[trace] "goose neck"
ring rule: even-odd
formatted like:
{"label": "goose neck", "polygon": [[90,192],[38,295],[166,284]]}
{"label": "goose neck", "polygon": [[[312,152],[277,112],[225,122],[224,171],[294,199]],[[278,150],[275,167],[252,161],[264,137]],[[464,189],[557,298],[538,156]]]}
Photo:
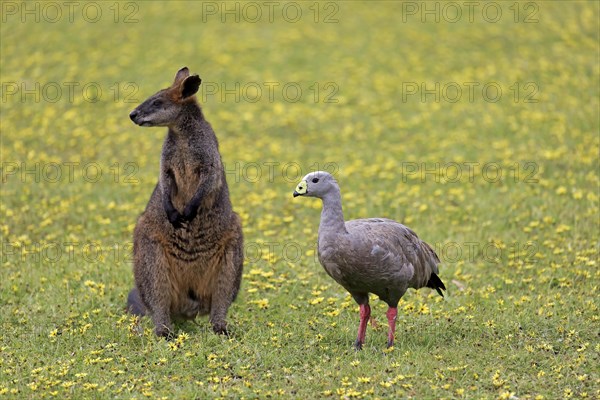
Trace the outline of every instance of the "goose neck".
{"label": "goose neck", "polygon": [[325,233],[347,233],[345,226],[345,224],[340,194],[339,191],[336,193],[329,193],[323,197],[323,208],[322,210],[319,231]]}

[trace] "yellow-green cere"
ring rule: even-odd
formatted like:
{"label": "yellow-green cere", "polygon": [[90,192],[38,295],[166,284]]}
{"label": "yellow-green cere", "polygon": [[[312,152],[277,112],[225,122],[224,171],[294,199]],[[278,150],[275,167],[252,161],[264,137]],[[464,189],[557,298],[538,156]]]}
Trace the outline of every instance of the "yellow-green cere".
{"label": "yellow-green cere", "polygon": [[296,189],[295,189],[298,194],[306,194],[307,190],[307,184],[306,180],[302,180],[297,186]]}

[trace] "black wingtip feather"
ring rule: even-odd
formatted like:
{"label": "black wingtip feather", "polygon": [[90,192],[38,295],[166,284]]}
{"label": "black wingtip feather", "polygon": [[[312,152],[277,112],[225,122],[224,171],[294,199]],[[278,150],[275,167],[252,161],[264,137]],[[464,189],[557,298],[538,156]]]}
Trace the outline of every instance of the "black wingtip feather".
{"label": "black wingtip feather", "polygon": [[444,284],[438,276],[434,273],[432,273],[428,282],[427,283],[426,287],[430,288],[435,289],[440,296],[444,297],[442,290],[446,290],[446,288]]}

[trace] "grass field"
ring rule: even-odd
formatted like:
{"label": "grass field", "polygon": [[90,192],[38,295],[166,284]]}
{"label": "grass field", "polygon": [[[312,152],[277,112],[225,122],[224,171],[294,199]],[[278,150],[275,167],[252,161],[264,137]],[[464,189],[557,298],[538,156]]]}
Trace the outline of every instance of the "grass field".
{"label": "grass field", "polygon": [[[158,2],[2,2],[1,7],[1,141],[0,398],[292,398],[537,399],[600,398],[599,243],[599,4],[593,1],[477,2],[472,10],[461,2],[294,2],[288,3]],[[126,296],[133,283],[131,268],[132,231],[157,181],[159,156],[166,129],[136,127],[127,114],[148,96],[170,84],[177,69],[185,65],[204,79],[199,99],[218,136],[234,207],[243,219],[246,248],[245,274],[239,297],[229,311],[230,339],[214,335],[206,318],[176,324],[178,339],[169,342],[155,338],[148,317],[138,321],[124,314]],[[327,276],[315,257],[320,201],[291,198],[301,176],[317,168],[334,172],[341,186],[346,219],[385,216],[407,224],[436,249],[442,260],[440,276],[448,288],[445,300],[428,289],[409,291],[400,303],[395,347],[386,351],[385,305],[371,298],[378,326],[368,328],[364,351],[352,349],[358,323],[358,308],[349,295]]]}

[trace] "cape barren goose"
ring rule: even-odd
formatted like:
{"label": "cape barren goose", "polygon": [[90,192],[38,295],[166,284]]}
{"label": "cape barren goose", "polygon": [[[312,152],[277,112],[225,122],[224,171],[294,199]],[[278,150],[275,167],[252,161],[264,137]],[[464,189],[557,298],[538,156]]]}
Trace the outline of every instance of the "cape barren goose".
{"label": "cape barren goose", "polygon": [[429,245],[423,241],[409,228],[393,220],[381,218],[358,219],[345,222],[343,217],[340,188],[331,173],[320,171],[307,174],[297,186],[292,196],[301,196],[316,197],[322,199],[323,206],[318,234],[318,254],[320,262],[328,274],[348,291],[360,307],[360,320],[355,348],[361,349],[365,341],[367,323],[370,318],[369,293],[373,293],[388,304],[387,318],[389,327],[388,336],[388,347],[393,346],[398,303],[408,288],[418,289],[424,287],[434,288],[443,297],[444,284],[438,276],[439,258]]}

